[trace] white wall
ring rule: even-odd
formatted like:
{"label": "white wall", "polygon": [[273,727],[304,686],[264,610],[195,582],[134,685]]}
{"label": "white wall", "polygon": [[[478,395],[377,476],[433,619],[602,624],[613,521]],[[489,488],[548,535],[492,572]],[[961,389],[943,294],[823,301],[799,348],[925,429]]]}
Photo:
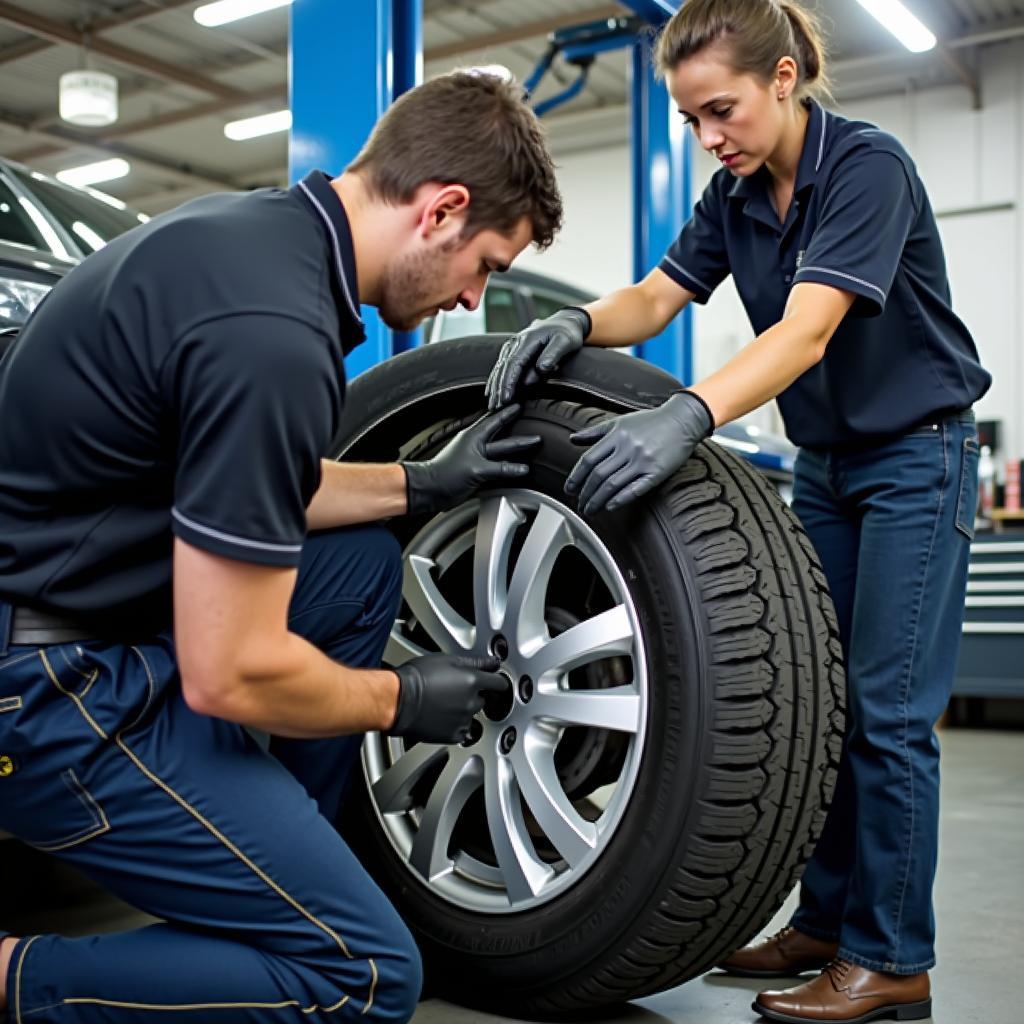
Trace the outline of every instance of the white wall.
{"label": "white wall", "polygon": [[[1021,354],[1024,309],[1024,42],[984,48],[981,56],[983,109],[972,111],[970,94],[964,87],[951,87],[851,102],[840,109],[847,116],[869,120],[898,136],[916,161],[936,211],[947,254],[954,307],[973,333],[984,363],[994,377],[993,388],[977,407],[980,418],[1002,418],[1006,434],[1003,454],[1024,455],[1024,359]],[[626,146],[568,155],[560,160],[559,176],[566,202],[565,229],[549,253],[523,255],[520,264],[603,294],[629,281],[631,247],[629,156]],[[751,339],[750,326],[729,280],[695,316],[697,375],[706,375]],[[703,153],[696,160],[695,176],[699,189],[718,165]],[[778,424],[777,415],[767,409],[753,419],[765,426]]]}

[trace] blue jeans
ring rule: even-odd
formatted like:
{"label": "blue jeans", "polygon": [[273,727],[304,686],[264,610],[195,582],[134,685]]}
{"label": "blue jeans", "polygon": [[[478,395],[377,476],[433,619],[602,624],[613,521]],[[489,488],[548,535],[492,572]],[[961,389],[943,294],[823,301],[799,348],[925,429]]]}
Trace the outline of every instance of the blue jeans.
{"label": "blue jeans", "polygon": [[[14,772],[0,778],[0,828],[76,866],[122,899],[166,922],[126,933],[70,939],[54,935],[26,936],[16,945],[8,974],[9,1019],[17,1024],[185,1019],[222,1022],[341,1021],[405,1022],[414,1014],[422,978],[419,955],[409,931],[331,825],[345,779],[358,750],[359,736],[323,741],[275,740],[268,754],[242,726],[191,712],[182,697],[170,635],[134,647],[87,642],[42,647],[13,646],[0,661],[0,753],[10,757]],[[355,666],[378,666],[397,610],[401,573],[398,543],[380,526],[333,530],[308,537],[290,610],[290,625],[336,660]]]}
{"label": "blue jeans", "polygon": [[973,414],[963,413],[919,429],[882,446],[846,453],[801,451],[797,459],[793,506],[821,558],[836,607],[846,660],[848,701],[847,731],[834,801],[821,838],[803,876],[800,905],[790,924],[805,934],[839,942],[841,957],[872,970],[911,975],[935,966],[932,889],[938,853],[939,745],[933,727],[949,701],[957,662],[977,493],[978,444]]}

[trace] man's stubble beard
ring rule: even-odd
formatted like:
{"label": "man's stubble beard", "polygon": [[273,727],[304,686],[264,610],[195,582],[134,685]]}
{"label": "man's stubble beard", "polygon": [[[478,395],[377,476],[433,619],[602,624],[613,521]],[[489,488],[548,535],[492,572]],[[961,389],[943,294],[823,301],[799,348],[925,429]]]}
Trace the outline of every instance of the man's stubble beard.
{"label": "man's stubble beard", "polygon": [[389,267],[384,277],[381,300],[378,308],[381,318],[389,328],[401,331],[412,331],[439,305],[450,301],[448,297],[436,298],[447,264],[447,258],[463,244],[457,239],[447,242],[435,250],[427,250],[402,257]]}

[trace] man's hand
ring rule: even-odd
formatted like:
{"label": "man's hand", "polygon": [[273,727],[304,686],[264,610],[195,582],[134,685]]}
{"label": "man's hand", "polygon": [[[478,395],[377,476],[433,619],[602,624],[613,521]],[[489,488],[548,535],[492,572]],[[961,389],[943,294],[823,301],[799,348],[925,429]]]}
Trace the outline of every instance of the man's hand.
{"label": "man's hand", "polygon": [[592,515],[604,509],[612,511],[634,500],[659,485],[686,462],[699,442],[711,434],[714,428],[713,419],[705,403],[692,392],[683,392],[673,396],[657,408],[626,414],[570,435],[573,443],[594,445],[579,459],[566,481],[565,490],[569,495],[579,493],[579,506],[585,514]]}
{"label": "man's hand", "polygon": [[537,321],[505,342],[489,377],[486,388],[489,409],[493,410],[511,402],[520,384],[529,385],[535,384],[548,375],[567,357],[581,348],[592,327],[590,315],[584,310],[576,307],[567,307],[546,319]]}
{"label": "man's hand", "polygon": [[395,669],[400,684],[396,715],[389,732],[410,739],[433,743],[460,743],[468,737],[470,721],[484,707],[484,694],[488,692],[503,693],[511,684],[506,677],[497,673],[500,662],[496,657],[476,657],[441,654],[430,654],[412,659]]}
{"label": "man's hand", "polygon": [[521,457],[541,442],[540,436],[515,437],[494,441],[493,437],[513,422],[520,412],[519,406],[511,406],[498,413],[488,415],[458,433],[438,454],[426,462],[402,462],[407,479],[408,513],[415,515],[431,515],[444,509],[453,507],[471,496],[484,484],[508,483],[529,473],[529,466],[523,462],[505,460]]}

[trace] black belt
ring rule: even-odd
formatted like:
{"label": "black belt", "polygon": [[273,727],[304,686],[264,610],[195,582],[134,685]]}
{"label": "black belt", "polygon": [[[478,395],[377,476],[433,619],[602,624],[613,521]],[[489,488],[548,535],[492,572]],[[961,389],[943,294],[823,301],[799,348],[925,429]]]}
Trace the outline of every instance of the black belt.
{"label": "black belt", "polygon": [[17,645],[41,645],[56,644],[95,639],[99,638],[96,630],[67,615],[44,612],[32,608],[15,606],[12,611],[10,643]]}

